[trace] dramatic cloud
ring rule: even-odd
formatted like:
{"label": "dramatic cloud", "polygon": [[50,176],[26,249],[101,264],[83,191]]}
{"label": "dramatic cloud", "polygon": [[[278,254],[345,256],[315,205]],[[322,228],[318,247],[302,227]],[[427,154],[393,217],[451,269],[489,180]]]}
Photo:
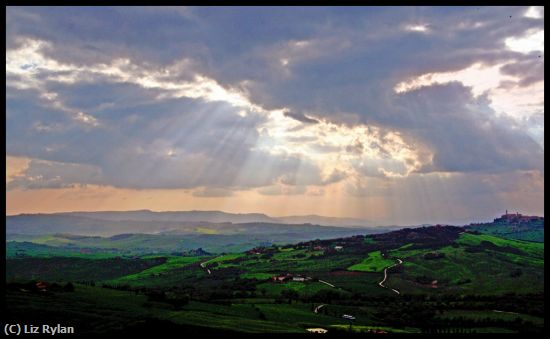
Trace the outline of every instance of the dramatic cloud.
{"label": "dramatic cloud", "polygon": [[316,124],[314,123],[319,123],[319,121],[306,116],[305,114],[288,112],[286,112],[285,111],[284,116],[289,117],[298,121],[311,124],[311,123]]}
{"label": "dramatic cloud", "polygon": [[[329,214],[392,222],[443,220],[463,220],[472,208],[478,218],[488,217],[511,205],[532,206],[530,211],[542,214],[544,170],[544,7],[410,7],[316,8],[96,7],[7,7],[6,26],[6,141],[8,210],[24,211],[21,201],[46,194],[54,195],[58,202],[83,194],[82,199],[93,205],[96,193],[116,205],[114,197],[120,198],[119,206],[142,208],[157,196],[164,203],[180,194],[185,204],[172,207],[232,208],[241,211],[286,213],[288,207],[280,199],[292,199],[296,214]],[[438,213],[430,213],[431,204],[441,209]],[[241,200],[241,205],[225,203],[231,199]],[[508,185],[507,180],[515,180],[522,185]],[[442,206],[444,199],[452,199],[452,204]],[[57,210],[49,204],[44,210]]]}

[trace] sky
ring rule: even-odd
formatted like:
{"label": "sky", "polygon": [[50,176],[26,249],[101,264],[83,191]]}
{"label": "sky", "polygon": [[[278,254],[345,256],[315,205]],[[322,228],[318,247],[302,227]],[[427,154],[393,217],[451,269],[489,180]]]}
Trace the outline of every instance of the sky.
{"label": "sky", "polygon": [[238,213],[258,212],[273,216],[317,214],[325,216],[363,218],[376,225],[435,223],[456,224],[490,220],[508,211],[544,216],[544,7],[243,7],[6,7],[6,214],[109,210],[219,210]]}

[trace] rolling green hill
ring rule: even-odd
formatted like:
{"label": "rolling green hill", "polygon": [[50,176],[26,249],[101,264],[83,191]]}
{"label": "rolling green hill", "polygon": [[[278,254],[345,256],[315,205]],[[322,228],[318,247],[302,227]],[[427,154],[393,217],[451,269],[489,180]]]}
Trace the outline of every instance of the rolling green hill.
{"label": "rolling green hill", "polygon": [[466,227],[467,229],[504,238],[540,242],[544,242],[544,220],[533,221],[513,224],[505,222],[499,221],[488,223],[472,224]]}
{"label": "rolling green hill", "polygon": [[[47,296],[18,286],[34,278],[64,285],[69,281],[78,284],[74,293],[52,292],[59,307],[67,307],[65,314],[73,314],[78,319],[101,322],[93,313],[76,315],[79,306],[61,306],[70,302],[84,305],[96,293],[97,299],[93,307],[114,320],[101,326],[104,331],[113,330],[116,322],[123,318],[139,327],[141,317],[183,326],[189,331],[200,330],[193,327],[198,325],[214,330],[226,330],[250,332],[304,332],[307,327],[322,327],[334,333],[346,329],[348,323],[342,319],[342,314],[353,314],[356,318],[354,331],[418,332],[452,328],[480,332],[538,331],[543,325],[544,265],[544,244],[510,239],[467,231],[463,228],[450,226],[407,229],[381,234],[299,242],[294,244],[257,247],[249,251],[201,256],[178,256],[163,254],[108,258],[84,254],[63,256],[63,251],[48,257],[37,249],[27,252],[27,256],[7,259],[7,281],[12,287],[7,298],[21,302],[11,307],[13,311],[22,313],[40,307],[50,308],[44,301]],[[124,305],[101,311],[107,302],[107,298],[120,298]],[[130,235],[109,238],[122,243],[135,236]],[[271,277],[279,277],[277,283]]]}

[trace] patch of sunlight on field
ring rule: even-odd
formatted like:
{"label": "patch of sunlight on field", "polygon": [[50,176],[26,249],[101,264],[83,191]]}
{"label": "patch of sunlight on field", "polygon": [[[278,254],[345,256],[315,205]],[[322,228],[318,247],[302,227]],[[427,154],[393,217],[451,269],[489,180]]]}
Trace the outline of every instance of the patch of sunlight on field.
{"label": "patch of sunlight on field", "polygon": [[390,266],[396,262],[391,259],[387,259],[383,258],[380,251],[376,251],[369,253],[368,257],[360,263],[351,266],[346,269],[353,271],[378,272],[383,271],[386,267]]}
{"label": "patch of sunlight on field", "polygon": [[203,263],[204,266],[207,266],[216,263],[221,263],[221,262],[234,260],[245,256],[245,254],[241,253],[231,253],[233,254],[228,254],[216,257]]}
{"label": "patch of sunlight on field", "polygon": [[194,229],[197,233],[206,234],[219,234],[220,232],[214,229],[207,228],[203,227],[198,227]]}

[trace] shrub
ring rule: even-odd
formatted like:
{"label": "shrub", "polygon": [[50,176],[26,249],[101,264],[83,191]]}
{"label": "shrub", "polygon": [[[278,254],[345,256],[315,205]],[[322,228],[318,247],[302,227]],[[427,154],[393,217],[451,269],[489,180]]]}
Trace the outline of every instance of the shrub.
{"label": "shrub", "polygon": [[74,285],[70,282],[68,282],[68,283],[64,285],[63,290],[66,292],[74,292],[75,290]]}

